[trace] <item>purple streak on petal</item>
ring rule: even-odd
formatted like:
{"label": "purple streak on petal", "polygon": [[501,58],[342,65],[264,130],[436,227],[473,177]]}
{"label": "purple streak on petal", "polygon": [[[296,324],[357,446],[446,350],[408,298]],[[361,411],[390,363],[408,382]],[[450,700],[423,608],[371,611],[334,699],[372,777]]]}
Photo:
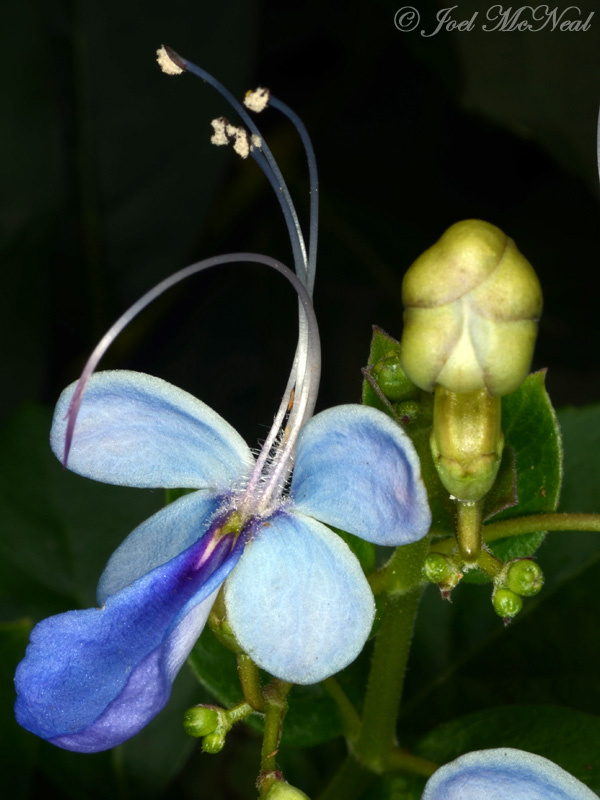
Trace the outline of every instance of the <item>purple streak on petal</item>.
{"label": "purple streak on petal", "polygon": [[222,519],[216,521],[202,538],[167,564],[159,567],[110,597],[103,608],[69,612],[44,620],[34,628],[25,658],[18,667],[15,679],[17,694],[15,711],[18,722],[28,730],[67,749],[91,753],[108,749],[130,738],[148,723],[165,706],[170,694],[172,681],[200,632],[210,609],[210,598],[238,561],[244,546],[244,534],[235,541],[232,535],[219,538],[213,535]]}
{"label": "purple streak on petal", "polygon": [[157,567],[170,561],[197,541],[199,531],[207,530],[219,509],[225,507],[229,498],[200,490],[180,498],[159,511],[133,530],[112,555],[100,578],[97,591],[97,601],[99,605],[105,603],[108,597]]}
{"label": "purple streak on petal", "polygon": [[421,800],[597,800],[597,795],[570,774],[549,760],[537,755],[511,748],[504,748],[471,752],[440,768],[429,780]]}

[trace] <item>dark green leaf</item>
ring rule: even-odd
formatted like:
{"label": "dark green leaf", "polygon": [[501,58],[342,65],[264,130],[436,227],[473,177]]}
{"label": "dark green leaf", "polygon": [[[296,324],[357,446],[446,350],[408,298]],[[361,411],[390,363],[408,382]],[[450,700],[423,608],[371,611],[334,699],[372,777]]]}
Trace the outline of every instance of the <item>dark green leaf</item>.
{"label": "dark green leaf", "polygon": [[376,549],[375,545],[363,539],[331,526],[334,531],[344,540],[358,559],[365,574],[368,575],[375,569],[376,559]]}
{"label": "dark green leaf", "polygon": [[[562,448],[560,430],[556,416],[545,387],[545,371],[531,374],[517,391],[503,398],[502,405],[502,427],[505,438],[505,449],[510,448],[514,454],[516,477],[516,492],[517,502],[493,516],[493,521],[529,514],[555,510],[557,506],[562,474]],[[502,561],[533,555],[544,539],[543,532],[512,537],[492,543],[489,549]],[[481,583],[489,580],[480,570],[465,575],[465,582]],[[509,491],[509,477],[503,469],[499,477],[505,484],[503,492]]]}
{"label": "dark green leaf", "polygon": [[111,553],[133,528],[161,506],[162,494],[101,484],[64,471],[50,449],[48,441],[52,414],[45,409],[31,405],[22,408],[0,433],[0,511],[5,526],[0,544],[0,606],[5,619],[26,613],[35,619],[70,608],[94,605],[97,581]]}
{"label": "dark green leaf", "polygon": [[[499,704],[560,704],[600,716],[600,689],[594,671],[599,655],[597,638],[589,633],[597,628],[599,609],[597,588],[600,582],[600,551],[597,534],[576,532],[548,533],[537,559],[546,577],[546,585],[537,597],[525,600],[523,612],[505,629],[492,611],[489,588],[461,585],[453,593],[452,604],[442,602],[436,589],[426,591],[420,606],[407,681],[401,730],[425,730],[430,721],[454,718],[464,713]],[[560,511],[597,511],[600,480],[600,406],[581,409],[568,409],[559,413],[565,451],[563,484]]]}
{"label": "dark green leaf", "polygon": [[556,763],[598,793],[600,789],[600,718],[567,708],[559,707],[527,705],[517,705],[483,710],[457,719],[439,726],[420,741],[416,749],[418,754],[442,764],[470,751],[502,747],[511,747],[540,755]]}

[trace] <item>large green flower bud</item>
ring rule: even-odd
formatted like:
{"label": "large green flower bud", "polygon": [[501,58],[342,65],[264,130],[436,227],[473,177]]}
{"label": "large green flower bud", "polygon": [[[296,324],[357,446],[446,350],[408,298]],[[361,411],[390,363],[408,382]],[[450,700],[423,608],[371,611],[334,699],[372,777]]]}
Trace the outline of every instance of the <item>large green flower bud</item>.
{"label": "large green flower bud", "polygon": [[426,391],[432,391],[437,383],[456,393],[470,393],[486,388],[492,396],[502,396],[519,388],[529,371],[542,305],[541,289],[535,271],[509,238],[497,227],[479,220],[467,220],[451,226],[438,241],[412,264],[403,281],[404,325],[401,354],[403,367],[413,382]]}

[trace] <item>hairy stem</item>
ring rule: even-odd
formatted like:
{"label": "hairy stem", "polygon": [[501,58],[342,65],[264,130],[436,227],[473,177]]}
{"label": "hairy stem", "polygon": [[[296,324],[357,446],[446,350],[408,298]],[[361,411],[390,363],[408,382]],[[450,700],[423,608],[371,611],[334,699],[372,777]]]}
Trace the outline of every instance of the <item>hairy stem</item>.
{"label": "hairy stem", "polygon": [[396,721],[400,703],[413,628],[421,592],[419,587],[402,595],[387,595],[380,629],[375,642],[375,647],[364,707],[361,727],[355,747],[357,758],[375,772],[382,773],[387,756],[396,744]]}
{"label": "hairy stem", "polygon": [[600,514],[570,513],[547,513],[505,520],[485,525],[483,530],[485,542],[489,542],[523,533],[550,531],[579,531],[600,532]]}
{"label": "hairy stem", "polygon": [[278,751],[283,722],[288,707],[287,700],[287,695],[292,685],[279,679],[275,679],[263,689],[264,705],[264,730],[261,754],[261,775],[268,773],[274,773],[276,769],[276,756]]}
{"label": "hairy stem", "polygon": [[245,700],[254,711],[260,712],[264,712],[264,705],[263,694],[261,689],[259,671],[257,666],[247,654],[241,652],[237,654],[237,661],[238,675]]}

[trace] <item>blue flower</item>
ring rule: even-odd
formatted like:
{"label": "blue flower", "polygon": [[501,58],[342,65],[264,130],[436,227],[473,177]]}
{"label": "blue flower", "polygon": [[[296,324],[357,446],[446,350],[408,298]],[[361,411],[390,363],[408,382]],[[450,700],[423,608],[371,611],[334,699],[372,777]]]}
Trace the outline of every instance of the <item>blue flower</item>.
{"label": "blue flower", "polygon": [[[297,216],[277,164],[248,115],[212,77],[170,51],[160,50],[159,61],[171,74],[189,70],[206,79],[231,101],[252,134],[223,121],[215,127],[215,144],[231,141],[241,154],[253,156],[276,189],[290,235],[297,276],[274,260],[254,254],[222,255],[179,271],[146,294],[113,325],[92,354],[78,383],[66,388],[57,405],[51,435],[52,450],[74,471],[98,481],[136,487],[194,489],[135,529],[111,557],[98,585],[98,608],[68,612],[42,621],[33,629],[28,650],[16,673],[16,717],[22,726],[60,747],[89,753],[110,748],[135,735],[165,706],[176,675],[204,627],[219,589],[223,586],[227,619],[241,648],[269,673],[290,683],[311,684],[337,672],[357,657],[369,634],[374,616],[374,598],[357,560],[343,540],[326,525],[336,526],[377,545],[404,545],[426,535],[431,519],[416,453],[406,434],[382,412],[359,406],[341,406],[312,417],[320,372],[319,338],[310,297],[316,261],[317,202],[316,167],[308,135],[291,110],[273,98],[270,102],[295,122],[305,145],[311,177],[310,242],[306,249]],[[299,297],[299,340],[290,378],[272,428],[257,459],[231,425],[200,401],[157,378],[128,371],[104,372],[91,376],[102,354],[128,322],[165,289],[201,270],[232,261],[262,262],[282,273],[293,285]],[[249,94],[250,106],[262,107],[266,91]]]}
{"label": "blue flower", "polygon": [[[247,489],[255,462],[250,450],[233,428],[205,404],[158,378],[126,370],[97,373],[90,381],[79,414],[69,460],[70,469],[95,480],[137,487],[195,488],[136,528],[111,557],[97,587],[100,608],[69,612],[44,620],[33,630],[27,654],[16,673],[17,719],[24,727],[59,746],[88,753],[109,748],[137,733],[166,704],[173,680],[203,628],[217,592],[223,581],[228,621],[241,647],[264,669],[287,682],[312,684],[342,669],[358,655],[368,637],[374,617],[374,599],[357,560],[342,539],[325,525],[334,525],[368,541],[388,545],[408,544],[426,535],[431,518],[415,452],[407,436],[389,417],[371,408],[349,405],[321,412],[304,425],[298,439],[289,495],[278,494],[259,511],[262,483],[248,511]],[[66,432],[65,416],[75,389],[75,383],[60,396],[50,439],[55,453],[61,456]]]}
{"label": "blue flower", "polygon": [[597,800],[596,794],[567,772],[546,758],[516,749],[502,748],[469,753],[442,767],[428,781],[421,800]]}

